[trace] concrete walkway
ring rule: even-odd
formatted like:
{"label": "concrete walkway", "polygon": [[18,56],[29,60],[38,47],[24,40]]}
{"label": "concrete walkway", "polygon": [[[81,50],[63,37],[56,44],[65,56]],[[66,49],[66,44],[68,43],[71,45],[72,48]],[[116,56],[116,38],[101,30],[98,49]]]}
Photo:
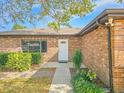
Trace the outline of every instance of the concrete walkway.
{"label": "concrete walkway", "polygon": [[[45,63],[41,65],[43,69],[44,68],[56,68],[56,72],[55,72],[53,80],[50,88],[49,93],[73,93],[72,88],[70,81],[71,80],[71,76],[69,68],[73,68],[73,64],[71,62],[65,63],[51,62],[47,62],[49,63]],[[82,67],[85,67],[83,64]]]}
{"label": "concrete walkway", "polygon": [[71,75],[69,69],[66,65],[66,68],[63,63],[62,66],[63,67],[59,67],[57,68],[52,82],[49,93],[73,93],[72,90],[71,83],[70,85]]}
{"label": "concrete walkway", "polygon": [[[64,66],[68,68],[73,68],[74,67],[72,62],[65,63],[53,62],[45,62],[47,63],[42,63],[41,66],[43,68],[60,68]],[[82,63],[81,69],[82,68],[86,68]]]}
{"label": "concrete walkway", "polygon": [[54,62],[56,63],[47,63],[42,66],[48,68],[52,67],[56,67],[56,72],[55,72],[53,80],[50,88],[49,93],[73,93],[71,83],[70,85],[71,76],[70,72],[69,67],[73,66],[68,63],[60,63]]}

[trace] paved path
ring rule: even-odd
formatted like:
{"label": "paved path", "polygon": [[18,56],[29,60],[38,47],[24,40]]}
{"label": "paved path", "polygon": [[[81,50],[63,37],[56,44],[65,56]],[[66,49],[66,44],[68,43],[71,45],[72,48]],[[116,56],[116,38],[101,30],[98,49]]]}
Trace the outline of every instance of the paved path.
{"label": "paved path", "polygon": [[[73,63],[71,62],[65,63],[53,62],[48,62],[41,64],[41,67],[44,68],[57,68],[65,66],[69,68],[73,68]],[[81,68],[85,68],[86,67],[82,64]]]}
{"label": "paved path", "polygon": [[49,68],[52,67],[56,67],[56,72],[55,72],[53,80],[50,88],[49,93],[74,93],[72,91],[72,87],[70,83],[71,77],[71,76],[70,72],[69,67],[72,66],[67,63],[58,63],[54,62],[56,63],[47,63],[42,66],[47,68],[48,66]]}
{"label": "paved path", "polygon": [[49,63],[42,64],[42,67],[47,68],[56,67],[56,71],[54,77],[50,88],[49,93],[73,93],[72,88],[70,81],[71,80],[71,76],[69,68],[72,68],[73,66],[74,65],[70,62],[68,63],[64,63],[52,62],[54,63],[51,62]]}
{"label": "paved path", "polygon": [[49,93],[73,93],[72,90],[71,83],[70,85],[71,75],[69,69],[66,65],[66,68],[63,63],[62,66],[63,67],[59,67],[57,68],[52,82]]}

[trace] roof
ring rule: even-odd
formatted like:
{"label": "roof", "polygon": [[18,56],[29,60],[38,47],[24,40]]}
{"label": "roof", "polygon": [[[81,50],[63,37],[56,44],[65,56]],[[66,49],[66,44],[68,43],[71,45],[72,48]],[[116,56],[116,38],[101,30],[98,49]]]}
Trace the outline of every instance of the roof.
{"label": "roof", "polygon": [[58,32],[52,29],[34,29],[30,30],[28,29],[22,30],[10,31],[6,31],[0,32],[1,37],[3,34],[4,36],[7,35],[73,35],[77,34],[82,30],[78,28],[63,28],[58,31]]}
{"label": "roof", "polygon": [[120,8],[122,9],[107,9],[105,10],[101,13],[93,20],[81,30],[78,34],[78,35],[82,35],[87,33],[91,31],[97,27],[100,25],[98,24],[104,24],[105,26],[105,22],[107,22],[109,17],[113,17],[111,18],[116,19],[123,18],[124,20],[124,8]]}
{"label": "roof", "polygon": [[12,31],[8,31],[0,32],[0,36],[5,35],[83,35],[90,32],[90,31],[94,31],[92,30],[99,26],[99,24],[101,24],[105,25],[105,22],[107,22],[109,17],[113,17],[115,19],[123,18],[124,20],[124,8],[120,8],[122,9],[107,9],[105,10],[93,20],[87,25],[82,29],[76,28],[65,28],[59,29],[61,30],[57,32],[57,31],[50,29],[40,29],[28,30],[30,29],[24,30]]}

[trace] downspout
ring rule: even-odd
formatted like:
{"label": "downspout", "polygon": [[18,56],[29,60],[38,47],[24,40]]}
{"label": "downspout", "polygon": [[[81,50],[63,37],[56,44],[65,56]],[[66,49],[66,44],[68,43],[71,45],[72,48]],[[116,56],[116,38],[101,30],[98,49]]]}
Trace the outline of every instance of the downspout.
{"label": "downspout", "polygon": [[107,35],[108,39],[108,50],[109,64],[109,77],[110,85],[110,89],[111,93],[114,93],[113,80],[113,76],[112,63],[112,47],[111,42],[112,44],[111,39],[111,34],[113,23],[112,24],[113,20],[112,18],[109,18],[107,23],[105,23],[106,25],[107,31],[108,35],[107,33],[108,37]]}

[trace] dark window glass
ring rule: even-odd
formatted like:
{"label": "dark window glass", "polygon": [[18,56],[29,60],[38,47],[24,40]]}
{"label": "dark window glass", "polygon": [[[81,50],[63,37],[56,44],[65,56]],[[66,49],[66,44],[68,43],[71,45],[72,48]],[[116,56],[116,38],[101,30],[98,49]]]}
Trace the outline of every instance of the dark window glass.
{"label": "dark window glass", "polygon": [[24,46],[28,46],[29,42],[27,41],[22,41],[22,45]]}
{"label": "dark window glass", "polygon": [[41,41],[41,52],[47,52],[47,42],[45,41]]}
{"label": "dark window glass", "polygon": [[62,45],[63,44],[67,43],[65,41],[61,41]]}
{"label": "dark window glass", "polygon": [[40,46],[40,42],[38,41],[29,41],[29,46]]}
{"label": "dark window glass", "polygon": [[22,41],[22,48],[23,52],[28,52],[29,51],[28,42],[29,41]]}
{"label": "dark window glass", "polygon": [[38,41],[29,41],[29,52],[40,52],[40,42]]}
{"label": "dark window glass", "polygon": [[29,46],[29,52],[40,52],[40,46]]}
{"label": "dark window glass", "polygon": [[23,52],[47,52],[47,41],[22,41],[22,48]]}

